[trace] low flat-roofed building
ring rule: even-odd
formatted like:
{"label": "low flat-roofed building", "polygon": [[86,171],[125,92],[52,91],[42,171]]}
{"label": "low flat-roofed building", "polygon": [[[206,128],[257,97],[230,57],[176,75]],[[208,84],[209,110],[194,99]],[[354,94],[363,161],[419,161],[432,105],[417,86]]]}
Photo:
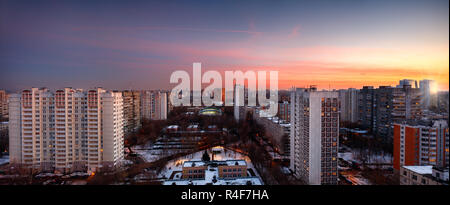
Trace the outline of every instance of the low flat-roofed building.
{"label": "low flat-roofed building", "polygon": [[207,169],[207,165],[202,161],[187,161],[183,163],[182,174],[182,178],[185,179],[204,179],[205,177],[205,170]]}
{"label": "low flat-roofed building", "polygon": [[228,160],[224,161],[184,161],[182,169],[182,179],[205,179],[205,173],[208,168],[209,167],[213,168],[217,167],[218,174],[218,178],[225,179],[232,178],[236,178],[247,177],[247,165],[245,160]]}
{"label": "low flat-roofed building", "polygon": [[448,185],[448,169],[437,168],[432,166],[402,166],[400,170],[400,185]]}
{"label": "low flat-roofed building", "polygon": [[218,166],[219,176],[219,178],[225,178],[223,179],[230,178],[234,178],[247,177],[247,165],[245,161],[243,160],[228,160]]}

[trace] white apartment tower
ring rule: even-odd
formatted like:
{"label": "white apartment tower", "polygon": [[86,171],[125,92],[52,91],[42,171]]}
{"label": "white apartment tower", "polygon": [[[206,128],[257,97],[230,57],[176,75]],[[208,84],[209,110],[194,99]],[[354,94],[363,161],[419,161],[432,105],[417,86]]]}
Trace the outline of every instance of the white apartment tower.
{"label": "white apartment tower", "polygon": [[[422,107],[425,109],[429,109],[429,108],[432,104],[433,101],[432,98],[437,96],[433,94],[432,92],[437,85],[435,81],[434,80],[430,80],[424,79],[419,82],[421,95],[422,96],[421,103]],[[435,105],[436,102],[434,102]],[[435,101],[437,100],[433,100]]]}
{"label": "white apartment tower", "polygon": [[340,121],[355,123],[358,121],[358,100],[359,90],[352,88],[347,89],[339,90],[339,98],[341,106],[340,109]]}
{"label": "white apartment tower", "polygon": [[8,117],[8,105],[7,101],[8,99],[8,95],[5,90],[0,90],[0,121],[3,118],[7,119]]}
{"label": "white apartment tower", "polygon": [[290,145],[291,143],[290,167],[293,172],[295,177],[299,178],[309,184],[315,185],[324,184],[337,184],[338,174],[338,155],[339,111],[339,101],[338,92],[330,91],[317,91],[314,87],[305,89],[303,88],[294,89],[291,93],[291,122]]}
{"label": "white apartment tower", "polygon": [[167,115],[169,111],[168,99],[167,92],[161,91],[154,91],[144,90],[146,91],[141,91],[141,107],[140,105],[141,113],[141,117],[142,119],[153,120],[163,120],[167,119]]}
{"label": "white apartment tower", "polygon": [[87,91],[78,90],[67,88],[51,92],[46,89],[33,88],[25,91],[20,94],[13,94],[9,100],[10,122],[9,136],[10,140],[10,163],[28,166],[41,170],[54,170],[59,172],[82,171],[94,172],[101,167],[112,167],[118,164],[123,157],[123,124],[122,97],[121,93],[108,92],[100,88]]}
{"label": "white apartment tower", "polygon": [[140,110],[140,92],[138,91],[123,91],[122,93],[123,103],[124,125],[124,131],[125,135],[129,134],[135,131],[139,128],[141,124],[140,119],[141,121]]}

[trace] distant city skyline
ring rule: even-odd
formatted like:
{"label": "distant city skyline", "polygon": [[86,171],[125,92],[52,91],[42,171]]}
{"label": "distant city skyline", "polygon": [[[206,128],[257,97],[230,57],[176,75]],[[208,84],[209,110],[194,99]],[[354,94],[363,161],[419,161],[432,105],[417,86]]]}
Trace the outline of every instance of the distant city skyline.
{"label": "distant city skyline", "polygon": [[193,62],[201,62],[205,71],[210,70],[279,70],[279,89],[317,85],[319,89],[361,88],[366,85],[377,87],[381,85],[396,86],[401,79],[411,79],[416,80],[429,79],[437,81],[440,90],[449,90],[449,2],[438,0],[424,1],[414,0],[396,1],[232,1],[217,2],[201,1],[189,2],[181,1],[167,2],[163,1],[105,2],[88,2],[76,3],[48,1],[33,2],[11,1],[0,1],[0,88],[14,92],[33,87],[47,87],[51,89],[69,87],[86,89],[97,87],[120,90],[131,89],[162,89],[169,90],[176,85],[169,83],[170,73],[182,69],[191,73]]}

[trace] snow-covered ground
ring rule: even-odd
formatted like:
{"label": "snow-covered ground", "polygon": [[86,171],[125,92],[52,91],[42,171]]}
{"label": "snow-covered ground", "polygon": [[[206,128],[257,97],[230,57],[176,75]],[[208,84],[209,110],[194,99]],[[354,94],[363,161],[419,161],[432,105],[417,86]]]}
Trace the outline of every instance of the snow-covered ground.
{"label": "snow-covered ground", "polygon": [[[387,164],[392,163],[393,157],[392,159],[392,155],[388,154],[385,155],[381,154],[374,154],[367,156],[366,164],[367,163],[380,163]],[[354,161],[358,163],[362,163],[362,159],[360,156],[360,151],[356,150],[352,150],[352,152],[338,153],[338,157],[344,159],[344,160],[349,162]]]}
{"label": "snow-covered ground", "polygon": [[[181,180],[181,175],[183,163],[186,161],[197,161],[201,160],[204,151],[201,151],[191,154],[169,161],[159,175],[158,178],[168,179],[162,183],[165,185],[173,185],[171,184],[184,185],[192,184],[195,185],[204,185],[212,182],[215,175],[217,180],[217,182],[213,185],[244,185],[248,183],[252,183],[254,185],[262,185],[263,183],[260,177],[248,156],[229,150],[223,148],[223,151],[215,154],[211,160],[221,161],[230,160],[245,160],[247,165],[247,169],[252,169],[256,176],[252,177],[239,178],[235,179],[219,179],[218,175],[218,171],[216,167],[209,167],[205,172],[205,179],[187,180]],[[247,175],[251,177],[250,171],[247,170]],[[212,156],[211,148],[207,152]],[[171,174],[175,172],[174,176]],[[170,179],[171,175],[172,177],[174,178]]]}
{"label": "snow-covered ground", "polygon": [[9,155],[3,155],[0,159],[0,165],[3,165],[9,163]]}
{"label": "snow-covered ground", "polygon": [[164,157],[176,154],[182,152],[182,150],[172,149],[168,150],[154,149],[154,145],[149,143],[148,144],[142,145],[137,145],[131,148],[133,152],[134,152],[144,159],[147,162],[152,162]]}
{"label": "snow-covered ground", "polygon": [[[251,183],[253,185],[262,185],[262,181],[259,178],[255,177],[246,177],[248,178],[228,179],[218,179],[216,183],[212,184],[215,185],[247,185],[247,183]],[[168,180],[163,182],[163,185],[206,185],[212,182],[205,179],[203,180]]]}
{"label": "snow-covered ground", "polygon": [[[393,161],[392,155],[388,154],[385,155],[381,153],[379,154],[373,154],[369,155],[362,153],[358,150],[353,149],[349,152],[338,153],[338,157],[350,163],[355,162],[361,164],[365,157],[366,164],[384,164],[383,168],[392,167],[392,159]],[[339,167],[340,174],[345,177],[355,185],[371,185],[372,183],[367,179],[361,176],[361,171],[352,170],[352,168],[348,167]],[[378,165],[368,165],[372,168],[374,168]],[[346,149],[349,150],[351,149]]]}

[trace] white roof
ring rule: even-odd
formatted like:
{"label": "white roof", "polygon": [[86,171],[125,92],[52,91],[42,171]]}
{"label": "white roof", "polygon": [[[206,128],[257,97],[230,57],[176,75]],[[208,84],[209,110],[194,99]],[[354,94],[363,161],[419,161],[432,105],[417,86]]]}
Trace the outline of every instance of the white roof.
{"label": "white roof", "polygon": [[202,161],[186,161],[183,163],[183,167],[196,167],[203,166],[206,164]]}
{"label": "white roof", "polygon": [[224,162],[228,163],[226,164],[229,166],[246,165],[246,164],[245,160],[228,160]]}
{"label": "white roof", "polygon": [[425,174],[432,174],[432,166],[403,166],[403,168],[404,168],[422,175]]}

